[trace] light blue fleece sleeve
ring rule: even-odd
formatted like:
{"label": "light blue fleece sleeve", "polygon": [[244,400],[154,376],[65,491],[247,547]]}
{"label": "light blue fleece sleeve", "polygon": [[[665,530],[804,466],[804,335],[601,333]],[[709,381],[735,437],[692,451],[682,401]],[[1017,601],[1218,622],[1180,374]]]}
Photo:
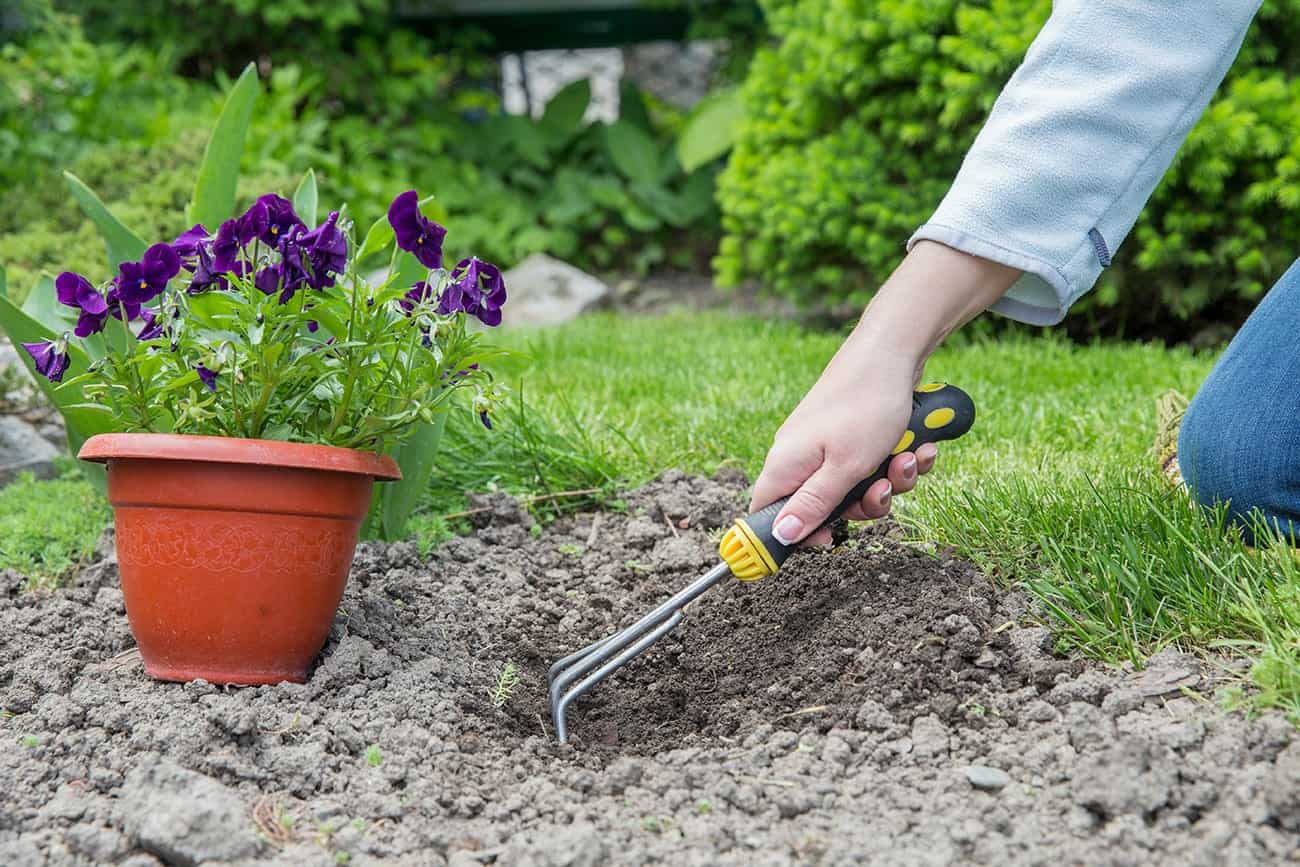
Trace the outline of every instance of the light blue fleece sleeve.
{"label": "light blue fleece sleeve", "polygon": [[939,208],[907,243],[930,239],[1026,272],[992,309],[1018,320],[1043,326],[1060,322],[1073,302],[1092,287],[1128,232],[1234,59],[1259,4],[1258,0],[1130,0],[1067,0],[1055,3],[1051,16],[1000,95]]}

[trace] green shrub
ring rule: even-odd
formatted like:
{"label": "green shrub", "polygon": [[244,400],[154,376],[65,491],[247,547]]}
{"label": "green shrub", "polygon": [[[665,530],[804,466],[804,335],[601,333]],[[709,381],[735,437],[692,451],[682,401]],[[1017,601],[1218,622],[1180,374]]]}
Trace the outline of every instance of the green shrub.
{"label": "green shrub", "polygon": [[[903,243],[941,200],[994,100],[1050,12],[1050,0],[989,0],[982,2],[887,0],[765,0],[768,22],[779,42],[758,52],[743,90],[745,113],[735,150],[718,186],[725,235],[715,262],[720,280],[729,284],[753,277],[785,295],[813,305],[862,304],[903,255]],[[1076,332],[1183,337],[1210,320],[1238,321],[1298,252],[1283,241],[1300,233],[1300,83],[1286,73],[1300,61],[1300,1],[1266,3],[1235,67],[1095,291],[1080,303],[1068,323]]]}

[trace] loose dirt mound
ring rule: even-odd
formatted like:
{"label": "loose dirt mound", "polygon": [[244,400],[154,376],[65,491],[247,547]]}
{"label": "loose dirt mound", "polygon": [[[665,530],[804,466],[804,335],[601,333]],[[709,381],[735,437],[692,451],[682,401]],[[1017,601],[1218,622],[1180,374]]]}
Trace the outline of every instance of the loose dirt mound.
{"label": "loose dirt mound", "polygon": [[[627,864],[1272,863],[1296,853],[1300,828],[1300,747],[1284,720],[1230,718],[1179,694],[1180,687],[1207,687],[1194,661],[1168,653],[1140,675],[1105,671],[1051,655],[1046,631],[1026,624],[1023,600],[997,592],[968,564],[902,546],[876,527],[834,550],[800,555],[778,577],[755,585],[723,584],[693,605],[679,630],[571,708],[572,746],[554,744],[544,698],[545,669],[553,660],[639,616],[717,561],[711,537],[743,505],[743,479],[709,480],[671,474],[631,495],[627,512],[579,516],[531,533],[529,518],[505,497],[489,500],[474,535],[451,541],[424,564],[410,545],[362,545],[330,640],[309,683],[241,689],[150,682],[133,656],[112,556],[92,565],[56,594],[18,594],[19,575],[6,575],[0,595],[0,727],[12,746],[0,753],[0,864],[202,863],[361,864]],[[495,686],[507,660],[517,665],[523,679],[499,708]]]}

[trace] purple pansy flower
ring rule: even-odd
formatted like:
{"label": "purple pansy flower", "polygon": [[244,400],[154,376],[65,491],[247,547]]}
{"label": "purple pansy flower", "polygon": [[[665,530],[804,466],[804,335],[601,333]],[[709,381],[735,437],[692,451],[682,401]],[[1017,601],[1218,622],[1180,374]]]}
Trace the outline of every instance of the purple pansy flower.
{"label": "purple pansy flower", "polygon": [[[201,246],[197,250],[197,260],[193,267],[194,274],[187,289],[188,294],[197,294],[214,286],[219,290],[225,289],[228,285],[223,272],[216,269],[213,258],[207,247]],[[234,270],[239,273],[241,266],[237,262]]]}
{"label": "purple pansy flower", "polygon": [[306,230],[306,225],[298,216],[289,200],[276,194],[262,195],[243,217],[255,231],[256,236],[264,243],[272,247],[277,247],[294,229]]}
{"label": "purple pansy flower", "polygon": [[431,295],[432,290],[429,284],[423,280],[414,284],[398,301],[404,312],[409,316],[417,305],[429,299]]}
{"label": "purple pansy flower", "polygon": [[202,224],[196,224],[176,238],[171,245],[173,250],[189,270],[194,270],[192,262],[206,243],[210,240],[210,234]]}
{"label": "purple pansy flower", "polygon": [[506,300],[506,289],[500,270],[495,266],[472,257],[460,261],[452,272],[452,282],[447,288],[440,299],[439,311],[443,314],[460,311],[476,316],[487,326],[497,326],[502,321],[501,308]]}
{"label": "purple pansy flower", "polygon": [[346,266],[348,247],[346,235],[337,227],[339,212],[332,212],[326,222],[315,229],[309,231],[293,228],[280,245],[286,293],[280,298],[283,304],[304,281],[313,289],[320,290],[334,285],[336,277]]}
{"label": "purple pansy flower", "polygon": [[202,365],[197,365],[195,369],[200,379],[207,388],[214,393],[217,389],[217,372],[211,370]]}
{"label": "purple pansy flower", "polygon": [[180,271],[180,259],[170,245],[159,243],[147,249],[140,263],[124,262],[119,266],[118,293],[121,300],[128,303],[143,304],[152,300],[164,291],[166,284]]}
{"label": "purple pansy flower", "polygon": [[484,427],[489,431],[493,429],[487,411],[481,411],[479,415],[480,420]]}
{"label": "purple pansy flower", "polygon": [[280,290],[279,303],[286,303],[303,282],[304,276],[301,272],[283,261],[279,264],[263,266],[256,274],[254,278],[254,286],[268,296]]}
{"label": "purple pansy flower", "polygon": [[140,315],[141,303],[125,299],[120,289],[121,277],[114,278],[105,299],[108,307],[109,314],[120,320],[125,316],[126,321],[132,321]]}
{"label": "purple pansy flower", "polygon": [[442,263],[442,244],[446,234],[445,228],[423,216],[420,211],[418,193],[412,189],[396,196],[388,210],[388,220],[394,231],[398,247],[413,254],[426,267],[432,269],[440,268]]}
{"label": "purple pansy flower", "polygon": [[258,201],[241,217],[223,222],[219,228],[212,245],[213,264],[211,269],[217,273],[225,273],[237,268],[239,255],[245,246],[250,243],[258,234],[257,224],[264,221],[265,206]]}
{"label": "purple pansy flower", "polygon": [[166,329],[166,318],[162,316],[155,310],[144,310],[142,317],[144,326],[136,337],[141,341],[148,341],[164,336]]}
{"label": "purple pansy flower", "polygon": [[52,341],[43,341],[31,343],[21,343],[22,348],[31,356],[37,372],[51,382],[60,382],[70,363],[70,354],[65,350],[60,352],[60,344]]}
{"label": "purple pansy flower", "polygon": [[102,330],[104,321],[108,312],[108,304],[103,295],[82,276],[73,272],[63,272],[56,279],[56,291],[59,302],[67,306],[77,308],[80,312],[74,334],[83,338]]}

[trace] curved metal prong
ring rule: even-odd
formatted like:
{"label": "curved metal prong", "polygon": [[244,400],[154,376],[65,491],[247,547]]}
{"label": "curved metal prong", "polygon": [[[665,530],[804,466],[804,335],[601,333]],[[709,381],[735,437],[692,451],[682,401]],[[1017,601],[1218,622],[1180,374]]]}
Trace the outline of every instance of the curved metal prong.
{"label": "curved metal prong", "polygon": [[562,744],[567,742],[567,727],[565,717],[567,706],[602,680],[627,663],[648,648],[664,635],[673,630],[683,619],[683,612],[677,611],[668,619],[659,625],[591,674],[566,693],[555,703],[553,711],[553,720],[558,740]]}
{"label": "curved metal prong", "polygon": [[[681,609],[731,573],[729,568],[724,562],[693,582],[626,629],[593,643],[553,664],[548,671],[549,700],[558,738],[562,744],[567,736],[563,711],[571,701],[638,654],[681,621]],[[599,671],[583,680],[569,695],[565,694],[568,686],[599,667]]]}

